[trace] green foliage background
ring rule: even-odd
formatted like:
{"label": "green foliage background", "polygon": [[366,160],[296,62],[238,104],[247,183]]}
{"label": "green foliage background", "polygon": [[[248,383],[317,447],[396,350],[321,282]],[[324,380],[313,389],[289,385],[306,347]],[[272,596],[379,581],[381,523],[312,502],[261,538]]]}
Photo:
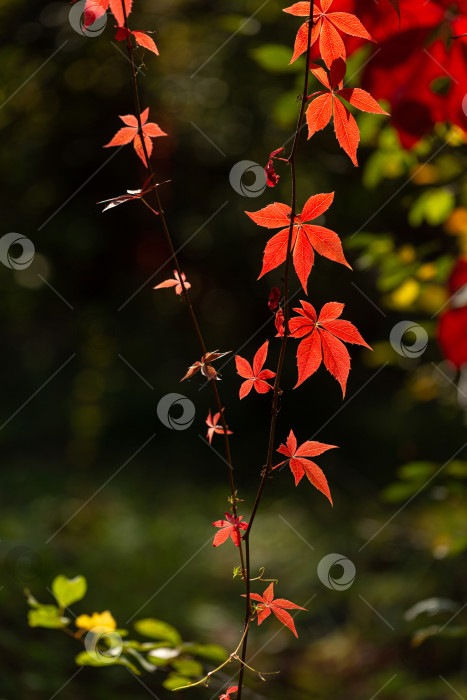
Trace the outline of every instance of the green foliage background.
{"label": "green foliage background", "polygon": [[[1,565],[0,698],[4,700],[146,698],[172,696],[158,686],[164,675],[143,677],[150,692],[123,668],[77,670],[73,660],[80,646],[54,631],[27,628],[24,588],[29,587],[42,602],[53,601],[47,589],[56,574],[85,574],[89,589],[76,614],[110,609],[122,628],[132,616],[163,618],[178,627],[185,638],[234,647],[241,632],[241,589],[230,573],[237,562],[231,546],[212,552],[213,521],[223,516],[227,498],[225,464],[205,442],[205,418],[213,400],[198,377],[180,387],[179,379],[199,354],[182,305],[171,291],[151,291],[172,272],[156,221],[134,202],[104,215],[95,202],[140,186],[145,175],[130,146],[118,153],[102,150],[132,106],[124,47],[113,40],[112,18],[100,37],[82,38],[68,23],[68,3],[1,0],[1,92],[3,232],[16,231],[33,239],[37,253],[32,267],[17,272],[0,265],[2,344],[1,439],[3,459],[0,558]],[[409,154],[401,150],[387,120],[367,115],[361,121],[360,170],[353,167],[329,129],[299,147],[299,202],[315,192],[337,191],[326,225],[340,233],[354,273],[319,258],[310,279],[310,301],[318,307],[328,300],[346,301],[346,314],[376,351],[354,351],[347,400],[342,404],[337,383],[323,370],[295,391],[294,350],[290,351],[277,439],[284,441],[292,425],[297,436],[341,445],[321,461],[333,491],[335,509],[306,483],[295,489],[290,474],[282,471],[269,483],[253,540],[254,564],[279,580],[276,591],[310,610],[298,616],[299,642],[271,619],[251,636],[256,668],[282,673],[267,685],[255,680],[255,697],[320,698],[445,699],[467,692],[463,610],[445,632],[459,627],[458,636],[434,637],[413,648],[410,637],[419,628],[448,622],[452,611],[408,620],[403,614],[421,599],[452,599],[456,611],[464,604],[466,571],[465,424],[450,374],[433,339],[437,312],[447,299],[444,284],[454,257],[465,248],[465,144],[444,127]],[[241,197],[229,184],[229,171],[240,159],[265,164],[268,154],[291,137],[298,111],[302,64],[287,66],[298,23],[282,14],[280,2],[137,2],[132,19],[135,29],[156,29],[160,58],[146,56],[140,79],[144,107],[171,138],[156,140],[154,162],[161,180],[172,180],[162,189],[167,214],[210,348],[237,351],[248,358],[275,329],[266,304],[269,288],[281,281],[278,273],[256,282],[266,237],[242,212],[289,199],[288,173],[279,167],[280,185],[256,198]],[[238,402],[238,382],[232,360],[224,368],[221,388],[231,429],[235,475],[248,511],[265,457],[270,404],[264,396]],[[156,418],[157,401],[168,392],[184,393],[196,404],[196,422],[185,432],[168,431]],[[421,324],[431,336],[426,352],[416,360],[399,356],[388,343],[392,326],[406,318]],[[325,588],[315,574],[319,560],[331,551],[341,553],[356,564],[356,581],[347,591]],[[365,52],[353,58],[349,75],[355,73],[366,57]],[[183,694],[210,698],[218,686]]]}

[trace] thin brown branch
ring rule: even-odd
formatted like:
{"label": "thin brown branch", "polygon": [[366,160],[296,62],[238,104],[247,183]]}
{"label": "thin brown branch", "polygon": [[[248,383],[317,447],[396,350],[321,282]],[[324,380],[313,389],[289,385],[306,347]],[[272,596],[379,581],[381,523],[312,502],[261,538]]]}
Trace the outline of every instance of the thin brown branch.
{"label": "thin brown branch", "polygon": [[[243,537],[245,543],[246,561],[247,600],[245,625],[248,629],[251,616],[250,585],[250,561],[249,542],[250,534],[268,476],[272,470],[277,418],[280,409],[279,405],[282,392],[280,384],[285,358],[289,326],[290,313],[289,302],[289,277],[292,249],[292,238],[296,212],[296,179],[295,164],[296,152],[298,147],[308,93],[309,69],[314,1],[310,0],[310,4],[304,84],[303,92],[301,98],[301,106],[291,152],[287,160],[291,167],[291,205],[290,222],[284,276],[284,333],[282,339],[273,392],[271,419],[266,463],[250,517],[248,527]],[[241,700],[246,656],[248,641],[248,630],[244,637],[241,658],[242,664],[239,674],[237,700]]]}
{"label": "thin brown branch", "polygon": [[[141,109],[133,47],[131,43],[131,34],[128,32],[127,43],[127,48],[130,61],[132,87],[134,104],[138,126],[138,130],[146,163],[154,189],[153,189],[156,207],[162,227],[165,240],[169,249],[171,258],[177,271],[182,288],[182,294],[198,341],[203,355],[207,353],[206,346],[190,298],[188,291],[183,280],[181,268],[175,250],[159,194],[154,171],[147,152],[141,120]],[[233,475],[232,461],[228,433],[228,426],[224,414],[224,410],[216,383],[216,378],[210,380],[223,431],[225,453],[228,466],[228,473],[233,515],[237,517],[237,509],[235,500],[236,490]],[[242,543],[239,549],[243,578],[245,578],[245,566]],[[122,0],[122,6],[124,17],[124,27],[129,30],[128,19],[124,0]]]}

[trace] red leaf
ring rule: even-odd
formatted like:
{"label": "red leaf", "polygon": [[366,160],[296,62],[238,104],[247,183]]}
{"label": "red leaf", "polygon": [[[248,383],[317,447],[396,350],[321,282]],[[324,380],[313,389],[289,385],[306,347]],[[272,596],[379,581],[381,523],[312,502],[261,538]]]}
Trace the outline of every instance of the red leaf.
{"label": "red leaf", "polygon": [[277,287],[273,287],[270,292],[269,294],[268,301],[268,305],[269,309],[273,312],[277,309],[281,296],[281,292],[279,288]]}
{"label": "red leaf", "polygon": [[[147,166],[140,134],[138,134],[138,119],[133,115],[124,115],[120,117],[127,126],[120,129],[110,142],[103,147],[109,147],[125,145],[133,141],[134,147],[137,154],[143,162],[145,166]],[[162,136],[167,134],[161,130],[157,124],[151,122],[147,122],[149,111],[147,107],[140,115],[143,136],[148,156],[150,157],[153,147],[151,138]]]}
{"label": "red leaf", "polygon": [[[110,9],[116,20],[119,26],[124,26],[125,22],[125,17],[123,11],[122,4],[122,0],[110,0]],[[125,0],[125,10],[127,17],[131,13],[132,5],[132,0]]]}
{"label": "red leaf", "polygon": [[355,166],[358,166],[356,154],[360,136],[358,126],[354,118],[340,100],[334,97],[333,102],[334,125],[336,136],[341,146],[350,157]]}
{"label": "red leaf", "polygon": [[224,542],[230,537],[236,546],[239,547],[241,543],[241,539],[240,530],[246,530],[249,524],[243,521],[243,516],[235,517],[227,512],[225,513],[226,519],[213,522],[213,526],[221,528],[214,537],[213,546],[217,547]]}
{"label": "red leaf", "polygon": [[328,20],[323,18],[322,27],[320,34],[320,39],[319,43],[321,55],[328,68],[340,57],[345,60],[346,56],[346,52],[344,43],[340,35],[334,26]]}
{"label": "red leaf", "polygon": [[277,228],[277,227],[290,224],[290,220],[289,216],[291,211],[290,207],[284,204],[278,203],[274,203],[256,212],[245,212],[254,222],[261,226],[268,228]]}
{"label": "red leaf", "polygon": [[[293,264],[305,292],[307,291],[307,280],[314,261],[314,249],[320,254],[332,260],[350,267],[344,257],[339,239],[335,233],[323,227],[315,226],[309,226],[306,222],[310,221],[319,216],[328,209],[333,200],[334,193],[316,194],[309,198],[305,205],[301,214],[295,217],[291,240],[291,248],[293,252]],[[290,227],[281,230],[268,241],[264,251],[262,268],[259,278],[282,263],[286,258]],[[290,207],[283,204],[276,203],[256,212],[246,212],[252,220],[262,226],[269,228],[277,227],[286,223],[290,225]]]}
{"label": "red leaf", "polygon": [[[282,445],[276,450],[288,458],[289,465],[295,478],[295,485],[297,485],[305,474],[310,482],[314,486],[325,495],[332,504],[332,499],[327,481],[321,469],[313,462],[306,458],[317,456],[330,449],[336,448],[336,446],[312,441],[306,441],[297,450],[297,442],[292,429],[287,439],[286,445]],[[273,467],[274,470],[287,462],[284,461]]]}
{"label": "red leaf", "polygon": [[300,220],[304,223],[308,222],[316,218],[325,212],[331,205],[334,198],[334,192],[329,193],[324,193],[311,196],[306,202],[300,215]]}
{"label": "red leaf", "polygon": [[159,55],[159,52],[155,43],[149,35],[144,32],[138,31],[133,31],[132,33],[136,40],[137,44],[151,51],[157,55]]}
{"label": "red leaf", "polygon": [[351,322],[336,319],[342,313],[343,305],[336,302],[331,302],[323,306],[320,316],[316,319],[316,312],[312,305],[305,301],[301,301],[302,309],[295,309],[299,315],[290,319],[290,329],[292,337],[300,340],[297,352],[298,380],[296,386],[297,387],[317,370],[323,360],[326,367],[339,382],[344,396],[350,367],[350,358],[343,341],[361,345],[371,349]]}
{"label": "red leaf", "polygon": [[[221,423],[219,426],[220,412],[216,413],[212,418],[211,414],[211,410],[210,409],[206,421],[208,428],[207,437],[211,445],[213,434],[224,434],[224,429]],[[228,428],[225,434],[234,434]]]}
{"label": "red leaf", "polygon": [[238,690],[238,686],[232,686],[227,689],[226,693],[225,693],[220,696],[219,695],[219,700],[233,700],[230,696],[230,694],[237,691]]}
{"label": "red leaf", "polygon": [[253,387],[259,393],[265,393],[274,388],[266,381],[276,376],[274,372],[262,369],[267,357],[269,341],[266,341],[259,349],[256,353],[253,360],[253,369],[250,363],[237,354],[235,357],[237,373],[248,381],[243,382],[240,388],[239,394],[241,399],[248,395]]}
{"label": "red leaf", "polygon": [[322,94],[312,101],[309,105],[306,112],[306,119],[308,127],[308,139],[316,133],[316,131],[322,130],[329,122],[332,116],[332,97],[328,94]]}
{"label": "red leaf", "polygon": [[368,32],[360,21],[355,15],[343,12],[334,12],[327,15],[329,21],[333,22],[333,25],[343,32],[350,35],[363,38],[374,42],[373,37]]}
{"label": "red leaf", "polygon": [[382,109],[376,100],[367,92],[359,88],[351,88],[349,89],[341,89],[338,94],[341,97],[345,99],[352,105],[362,111],[379,114],[383,114],[389,116],[388,112]]}
{"label": "red leaf", "polygon": [[84,10],[84,20],[83,29],[87,29],[89,27],[106,12],[109,5],[109,0],[87,0]]}
{"label": "red leaf", "polygon": [[[257,620],[259,625],[269,616],[272,611],[282,624],[286,626],[298,637],[293,620],[289,613],[286,613],[284,609],[294,609],[307,610],[287,600],[283,599],[278,599],[274,600],[273,583],[271,583],[264,592],[263,596],[253,593],[250,594],[250,599],[258,602],[256,606],[258,615]],[[244,593],[242,597],[246,597]]]}

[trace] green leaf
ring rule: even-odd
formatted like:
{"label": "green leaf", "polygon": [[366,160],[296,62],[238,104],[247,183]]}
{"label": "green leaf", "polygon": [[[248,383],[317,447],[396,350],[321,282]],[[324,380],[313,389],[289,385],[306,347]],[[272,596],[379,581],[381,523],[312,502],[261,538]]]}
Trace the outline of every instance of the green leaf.
{"label": "green leaf", "polygon": [[425,220],[429,225],[436,226],[444,222],[455,207],[455,198],[453,193],[447,188],[431,188],[426,191],[416,199],[409,212],[408,218],[411,225],[415,227],[420,225]]}
{"label": "green leaf", "polygon": [[175,690],[180,687],[188,685],[192,682],[191,679],[176,673],[171,673],[165,680],[162,684],[164,688],[171,690]]}
{"label": "green leaf", "polygon": [[59,605],[64,608],[75,602],[79,601],[85,596],[87,589],[86,579],[82,576],[77,576],[71,579],[69,579],[62,575],[58,575],[52,583],[52,591]]}
{"label": "green leaf", "polygon": [[198,661],[190,659],[176,659],[172,664],[174,670],[184,676],[191,677],[203,676],[204,672],[203,667]]}
{"label": "green leaf", "polygon": [[182,650],[182,651],[199,657],[214,664],[219,664],[225,661],[228,657],[226,650],[221,646],[213,644],[184,644]]}
{"label": "green leaf", "polygon": [[117,656],[105,656],[97,654],[88,653],[88,651],[81,651],[75,658],[76,665],[83,666],[103,667],[108,666],[119,665],[127,667],[136,675],[141,675],[139,669],[127,659],[124,655]]}
{"label": "green leaf", "polygon": [[53,605],[39,605],[28,612],[28,624],[32,627],[40,627],[56,629],[65,627],[70,621],[68,618],[61,617],[59,609]]}
{"label": "green leaf", "polygon": [[138,633],[144,636],[159,640],[163,640],[177,646],[181,644],[182,640],[180,635],[174,627],[163,621],[152,618],[146,618],[135,622],[134,627]]}

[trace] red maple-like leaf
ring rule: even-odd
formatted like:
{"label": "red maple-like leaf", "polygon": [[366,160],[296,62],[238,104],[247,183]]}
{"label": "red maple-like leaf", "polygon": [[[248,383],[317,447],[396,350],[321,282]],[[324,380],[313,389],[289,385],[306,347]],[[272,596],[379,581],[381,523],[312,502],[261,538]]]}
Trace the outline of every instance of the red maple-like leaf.
{"label": "red maple-like leaf", "polygon": [[277,451],[287,457],[288,459],[274,466],[273,469],[276,469],[284,464],[288,463],[295,478],[296,487],[305,474],[313,486],[314,486],[326,496],[332,505],[333,504],[328,484],[323,472],[309,457],[315,457],[330,449],[336,448],[336,446],[313,441],[305,441],[297,450],[297,441],[292,430],[291,430],[285,445],[281,444]]}
{"label": "red maple-like leaf", "polygon": [[[92,25],[97,19],[106,13],[109,7],[119,26],[123,26],[125,23],[125,19],[122,4],[122,0],[87,0],[84,9],[84,24],[83,28],[86,29]],[[128,18],[132,8],[132,0],[125,0],[125,11]],[[73,3],[78,0],[72,0]]]}
{"label": "red maple-like leaf", "polygon": [[[214,434],[219,434],[224,435],[224,429],[221,423],[219,426],[220,412],[216,413],[212,418],[211,414],[211,410],[210,409],[206,421],[208,428],[207,435],[210,445],[212,442],[212,438]],[[234,434],[228,428],[225,434]]]}
{"label": "red maple-like leaf", "polygon": [[225,542],[228,538],[230,536],[235,545],[239,548],[241,540],[240,530],[246,530],[249,524],[243,521],[243,516],[235,517],[227,512],[225,514],[227,520],[218,520],[211,524],[216,527],[221,528],[216,534],[213,541],[213,546],[216,547]]}
{"label": "red maple-like leaf", "polygon": [[117,27],[115,37],[115,41],[123,41],[128,39],[128,37],[133,36],[135,40],[138,45],[151,51],[157,55],[159,55],[159,52],[155,43],[151,37],[150,37],[148,32],[136,31],[132,31],[124,27]]}
{"label": "red maple-like leaf", "polygon": [[[314,251],[330,259],[351,268],[344,256],[340,239],[335,232],[327,228],[307,223],[324,213],[330,206],[334,197],[334,193],[314,195],[307,200],[300,215],[295,216],[292,234],[291,246],[294,266],[305,293],[307,292],[307,280],[314,262]],[[289,235],[291,208],[283,203],[274,203],[256,212],[244,212],[258,225],[268,228],[275,228],[286,226],[269,240],[264,251],[262,270],[258,279],[285,261],[287,253],[287,246]]]}
{"label": "red maple-like leaf", "polygon": [[[120,129],[109,143],[103,147],[113,147],[120,146],[131,143],[133,140],[135,151],[147,168],[146,161],[142,144],[141,137],[138,133],[138,119],[133,115],[119,116],[126,126]],[[148,157],[150,157],[153,149],[152,138],[168,135],[156,124],[147,121],[149,113],[149,107],[141,113],[141,119],[142,131]]]}
{"label": "red maple-like leaf", "polygon": [[[373,41],[371,36],[356,16],[345,12],[328,12],[333,0],[315,0],[313,12],[313,27],[311,33],[311,47],[319,38],[319,48],[321,57],[329,68],[337,58],[346,59],[346,49],[339,32]],[[299,29],[296,37],[293,55],[290,64],[307,50],[309,18]],[[282,11],[297,16],[310,18],[310,2],[298,2]]]}
{"label": "red maple-like leaf", "polygon": [[204,377],[210,380],[215,379],[220,380],[220,377],[216,371],[212,366],[211,363],[231,352],[231,351],[220,353],[217,351],[211,351],[202,356],[201,361],[198,361],[191,365],[181,381],[190,378],[200,370]]}
{"label": "red maple-like leaf", "polygon": [[220,696],[219,695],[219,700],[234,700],[230,697],[231,693],[238,691],[238,686],[232,686],[227,689],[226,693],[225,693]]}
{"label": "red maple-like leaf", "polygon": [[[298,639],[298,637],[292,616],[285,611],[288,609],[294,609],[307,610],[287,600],[283,599],[274,599],[273,584],[272,582],[264,592],[263,596],[253,593],[250,594],[250,599],[256,601],[260,604],[255,606],[258,614],[257,620],[259,625],[273,612],[280,622],[289,628]],[[244,593],[242,597],[247,597]]]}
{"label": "red maple-like leaf", "polygon": [[371,96],[368,92],[359,88],[343,89],[342,83],[346,70],[346,65],[343,59],[339,58],[333,62],[328,75],[324,69],[314,64],[310,64],[310,69],[314,76],[327,88],[328,92],[318,91],[308,97],[311,101],[306,112],[309,139],[317,131],[323,129],[333,117],[335,133],[339,143],[351,159],[356,167],[358,164],[356,154],[360,136],[357,123],[345,105],[337,98],[342,98],[359,110],[372,113],[388,115]]}
{"label": "red maple-like leaf", "polygon": [[182,271],[181,278],[184,284],[183,286],[182,285],[177,271],[174,271],[174,279],[168,279],[157,285],[152,289],[158,289],[171,287],[175,287],[175,292],[177,295],[181,295],[184,285],[185,289],[191,288],[191,284],[186,281],[186,276]]}
{"label": "red maple-like leaf", "polygon": [[240,400],[248,395],[253,387],[259,393],[265,393],[274,388],[266,381],[276,376],[276,373],[266,369],[262,369],[266,360],[267,356],[269,341],[266,341],[259,349],[256,353],[253,360],[253,369],[247,360],[238,355],[235,356],[237,373],[246,380],[242,384],[239,391]]}
{"label": "red maple-like leaf", "polygon": [[335,377],[341,386],[344,398],[348,376],[350,369],[350,356],[342,341],[371,348],[364,340],[354,325],[347,321],[339,319],[345,304],[334,302],[325,303],[318,318],[314,307],[306,301],[300,300],[302,307],[293,309],[300,315],[290,319],[289,326],[292,337],[301,339],[297,352],[298,378],[296,387],[317,371],[322,361],[331,374]]}

